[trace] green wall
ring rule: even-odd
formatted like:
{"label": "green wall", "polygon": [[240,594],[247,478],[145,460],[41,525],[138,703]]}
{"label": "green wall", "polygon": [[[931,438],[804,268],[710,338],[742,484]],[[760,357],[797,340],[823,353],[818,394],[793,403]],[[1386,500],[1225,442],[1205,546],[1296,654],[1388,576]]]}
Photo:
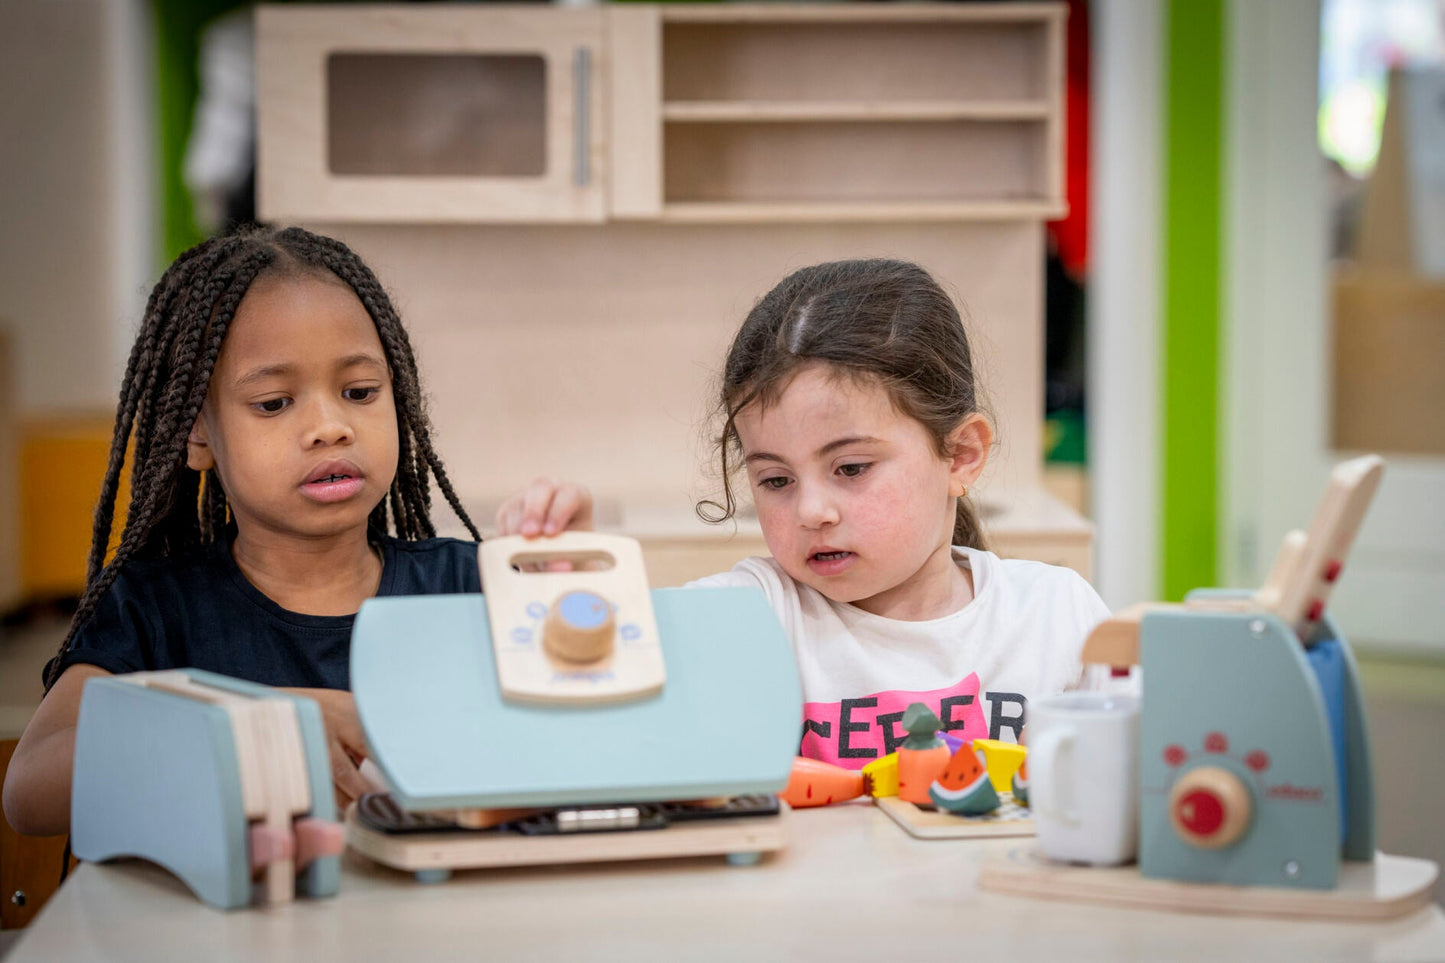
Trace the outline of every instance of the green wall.
{"label": "green wall", "polygon": [[1177,600],[1194,587],[1217,585],[1217,498],[1220,480],[1219,431],[1223,210],[1224,0],[1169,0],[1167,8],[1164,188],[1164,250],[1162,358],[1161,599]]}

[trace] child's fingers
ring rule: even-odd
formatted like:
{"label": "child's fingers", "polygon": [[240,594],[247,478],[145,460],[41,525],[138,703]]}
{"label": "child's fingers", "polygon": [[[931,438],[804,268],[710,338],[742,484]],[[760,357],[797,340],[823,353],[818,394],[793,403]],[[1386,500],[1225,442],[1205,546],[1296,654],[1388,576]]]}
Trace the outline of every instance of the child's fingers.
{"label": "child's fingers", "polygon": [[522,509],[519,530],[524,537],[534,537],[544,534],[555,534],[555,531],[547,531],[547,524],[552,506],[559,489],[557,483],[547,478],[538,478],[522,493]]}
{"label": "child's fingers", "polygon": [[547,535],[555,535],[567,529],[577,529],[586,530],[591,528],[592,502],[590,491],[576,484],[566,483],[557,487],[553,496],[543,524],[543,532]]}
{"label": "child's fingers", "polygon": [[519,533],[521,512],[520,502],[515,498],[510,498],[499,508],[495,516],[495,526],[499,537],[515,534]]}
{"label": "child's fingers", "polygon": [[330,742],[330,749],[332,780],[338,796],[338,804],[344,810],[346,804],[366,793],[369,789],[367,782],[361,775],[356,764],[341,742],[333,738]]}

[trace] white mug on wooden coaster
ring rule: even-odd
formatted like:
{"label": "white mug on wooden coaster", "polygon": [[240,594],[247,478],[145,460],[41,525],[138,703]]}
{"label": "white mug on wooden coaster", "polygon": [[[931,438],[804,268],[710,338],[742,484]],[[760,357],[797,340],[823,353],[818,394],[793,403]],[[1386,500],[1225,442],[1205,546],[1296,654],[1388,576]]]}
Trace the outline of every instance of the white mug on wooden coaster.
{"label": "white mug on wooden coaster", "polygon": [[1077,690],[1036,701],[1028,706],[1030,805],[1041,851],[1054,860],[1112,866],[1133,861],[1137,852],[1139,789],[1138,752],[1139,700],[1131,696]]}

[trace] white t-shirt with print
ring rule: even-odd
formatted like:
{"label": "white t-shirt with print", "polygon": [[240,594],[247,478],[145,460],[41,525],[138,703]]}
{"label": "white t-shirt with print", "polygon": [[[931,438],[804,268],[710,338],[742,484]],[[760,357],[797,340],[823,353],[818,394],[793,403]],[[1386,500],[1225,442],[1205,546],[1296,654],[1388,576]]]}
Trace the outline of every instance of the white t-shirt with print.
{"label": "white t-shirt with print", "polygon": [[[834,602],[813,588],[794,581],[774,559],[754,557],[739,562],[731,571],[689,583],[690,588],[756,586],[763,591],[794,645],[806,705],[800,753],[855,769],[894,750],[906,735],[900,724],[903,711],[912,702],[924,702],[940,716],[945,730],[964,739],[989,738],[1017,741],[1028,701],[1086,685],[1079,653],[1090,630],[1110,613],[1092,587],[1073,570],[1033,561],[1002,559],[987,551],[954,547],[955,560],[973,573],[974,599],[954,613],[929,621],[902,621],[871,614],[848,603]],[[1106,684],[1108,669],[1091,670],[1088,688]]]}

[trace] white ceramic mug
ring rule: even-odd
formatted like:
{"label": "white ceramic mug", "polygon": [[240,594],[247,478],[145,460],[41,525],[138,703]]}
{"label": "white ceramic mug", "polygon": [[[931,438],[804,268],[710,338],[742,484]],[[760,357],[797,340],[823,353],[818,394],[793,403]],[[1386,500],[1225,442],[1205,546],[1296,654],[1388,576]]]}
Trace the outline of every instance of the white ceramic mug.
{"label": "white ceramic mug", "polygon": [[1138,756],[1139,701],[1138,697],[1077,690],[1036,701],[1028,706],[1028,744],[1029,800],[1041,852],[1055,860],[1112,866],[1132,861],[1137,853],[1139,789]]}

